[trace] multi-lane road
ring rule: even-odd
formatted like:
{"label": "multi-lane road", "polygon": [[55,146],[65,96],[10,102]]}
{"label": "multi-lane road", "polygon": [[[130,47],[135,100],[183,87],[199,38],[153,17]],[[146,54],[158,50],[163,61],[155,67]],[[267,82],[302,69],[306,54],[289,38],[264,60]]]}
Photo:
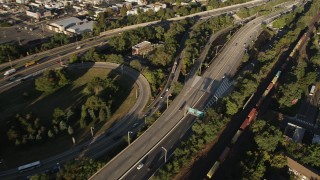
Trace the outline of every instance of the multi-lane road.
{"label": "multi-lane road", "polygon": [[[75,51],[77,46],[83,46],[91,48],[92,47],[98,46],[105,42],[106,39],[111,37],[122,33],[122,32],[138,28],[143,27],[165,23],[172,21],[176,21],[188,18],[214,17],[223,14],[238,10],[243,7],[253,6],[257,6],[263,4],[265,0],[256,0],[244,3],[225,7],[207,11],[197,13],[186,16],[177,17],[169,19],[166,21],[155,21],[149,22],[128,26],[107,31],[101,33],[100,36],[92,38],[66,45],[33,55],[29,56],[13,61],[12,62],[13,66],[18,63],[26,62],[35,59],[39,59],[39,57],[51,59],[50,58],[56,57],[67,54],[78,52],[82,52],[87,49],[80,49]],[[2,71],[6,68],[10,67],[10,62],[0,65],[0,71]]]}
{"label": "multi-lane road", "polygon": [[100,68],[113,69],[118,71],[129,78],[133,79],[137,85],[139,89],[138,93],[138,97],[135,104],[129,111],[126,116],[119,120],[117,124],[108,130],[108,136],[104,136],[104,132],[97,134],[94,138],[60,154],[54,156],[47,159],[41,160],[41,167],[34,170],[19,174],[16,168],[5,171],[0,172],[0,179],[12,179],[25,177],[31,174],[39,173],[52,168],[58,162],[61,164],[76,157],[85,152],[86,156],[94,158],[104,153],[112,148],[117,145],[118,140],[114,140],[114,137],[122,137],[130,128],[132,131],[132,124],[137,122],[137,117],[140,116],[142,111],[147,103],[149,99],[151,94],[151,90],[147,79],[138,72],[137,71],[127,67],[112,63],[85,63],[83,64],[73,65],[68,68],[74,69],[93,68]]}
{"label": "multi-lane road", "polygon": [[[221,53],[213,62],[201,78],[194,76],[188,81],[179,95],[175,99],[169,107],[155,123],[142,135],[138,139],[119,154],[95,174],[90,179],[140,179],[147,178],[152,172],[147,171],[148,167],[154,162],[160,162],[166,152],[168,157],[172,151],[171,146],[179,141],[180,136],[171,136],[170,134],[174,134],[178,132],[183,134],[187,128],[182,129],[182,127],[188,126],[195,118],[190,115],[185,113],[185,110],[178,111],[185,103],[185,108],[195,106],[200,109],[202,108],[211,97],[211,94],[216,91],[218,87],[217,85],[225,78],[232,76],[236,71],[241,62],[241,58],[245,52],[245,48],[251,41],[255,39],[261,28],[261,23],[264,21],[270,21],[279,16],[282,12],[290,10],[288,7],[288,9],[272,13],[266,16],[260,17],[248,23],[235,34],[225,47]],[[159,164],[151,165],[153,170],[157,168]],[[139,164],[143,164],[142,169],[137,169]]]}
{"label": "multi-lane road", "polygon": [[[221,68],[219,71],[215,70],[210,71],[201,78],[192,78],[192,80],[188,81],[181,93],[174,101],[168,110],[140,137],[124,151],[114,159],[101,171],[99,171],[93,179],[116,179],[120,177],[130,179],[130,173],[136,172],[127,170],[137,170],[136,165],[140,163],[140,160],[146,161],[146,165],[151,163],[152,152],[159,154],[159,150],[156,145],[157,142],[160,146],[162,142],[175,144],[180,136],[174,136],[171,141],[163,138],[170,130],[174,130],[173,126],[178,127],[183,126],[184,128],[180,131],[172,133],[177,133],[182,135],[185,133],[184,129],[190,125],[194,119],[191,115],[186,115],[185,110],[180,111],[182,104],[186,107],[197,105],[202,107],[211,95],[205,91],[210,92],[216,88],[203,89],[203,84],[210,82],[217,82],[221,80],[225,73],[231,73],[236,70],[234,62],[229,59],[236,57],[232,57],[225,60],[222,58],[213,61],[218,62],[217,66]],[[84,47],[78,51],[84,51],[98,45],[105,43],[106,37],[110,37],[118,34],[124,31],[132,29],[142,25],[136,25],[109,31],[98,38],[76,43],[43,53],[37,55],[50,60],[26,69],[22,68],[13,76],[18,76],[17,81],[12,83],[19,83],[19,77],[23,78],[37,72],[41,71],[46,68],[57,66],[57,60],[77,51],[75,48],[80,45]],[[194,16],[216,16],[236,10],[241,7],[256,5],[264,2],[260,1],[254,1],[238,5],[222,8],[208,12],[203,12]],[[95,139],[95,143],[89,142],[83,143],[83,146],[88,146],[88,143],[92,146],[91,154],[98,154],[106,150],[110,145],[115,143],[109,138],[102,137]],[[73,152],[80,150],[81,146],[52,158],[54,160],[43,160],[46,164],[34,172],[39,172],[51,166],[58,161],[64,161],[75,157],[78,154]],[[14,177],[15,169],[0,173],[1,177]],[[13,82],[8,82],[8,77],[0,80],[1,87],[6,87]],[[117,130],[118,134],[124,135],[127,131],[126,127],[119,131]],[[21,60],[15,61],[15,63],[27,61],[34,57],[29,57]],[[137,119],[139,115],[132,116],[128,115],[131,120]],[[234,50],[238,49],[243,54],[243,47],[237,46],[241,48],[230,48]],[[145,173],[137,176],[139,178],[149,176]],[[140,158],[148,152],[145,160]],[[153,21],[148,24],[144,23],[143,26],[152,25]],[[160,151],[164,152],[166,148],[164,146]],[[162,157],[158,157],[153,160],[158,161]],[[260,26],[260,20],[258,20],[257,27]],[[252,38],[248,38],[246,41],[250,42]],[[172,151],[168,148],[168,155]],[[249,32],[247,29],[247,33],[252,32],[253,27]],[[171,20],[178,20],[177,17]],[[239,44],[243,42],[240,39]],[[237,58],[235,62],[240,61]],[[0,68],[3,68],[7,65],[4,65]],[[145,106],[139,106],[140,109]],[[149,174],[153,172],[151,170]]]}

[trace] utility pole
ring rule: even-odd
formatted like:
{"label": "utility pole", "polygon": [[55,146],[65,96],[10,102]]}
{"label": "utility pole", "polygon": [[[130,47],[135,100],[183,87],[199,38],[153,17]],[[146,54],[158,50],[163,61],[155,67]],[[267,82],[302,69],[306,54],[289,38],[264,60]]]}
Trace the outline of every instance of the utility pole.
{"label": "utility pole", "polygon": [[217,56],[218,48],[223,45],[219,45],[215,47],[216,49],[215,56]]}

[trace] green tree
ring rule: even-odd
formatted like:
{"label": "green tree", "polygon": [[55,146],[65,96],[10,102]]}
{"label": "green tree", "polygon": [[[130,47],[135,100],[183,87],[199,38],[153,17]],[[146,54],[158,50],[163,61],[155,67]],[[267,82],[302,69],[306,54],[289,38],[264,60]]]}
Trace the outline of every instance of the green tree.
{"label": "green tree", "polygon": [[278,153],[279,154],[275,154],[270,160],[271,160],[270,165],[275,168],[280,168],[278,169],[285,167],[287,164],[288,163],[287,160],[286,156],[282,154]]}
{"label": "green tree", "polygon": [[60,130],[62,131],[67,129],[67,125],[62,119],[59,124]]}
{"label": "green tree", "polygon": [[82,128],[86,127],[87,123],[86,125],[87,110],[85,106],[86,105],[82,105],[81,111],[80,126]]}
{"label": "green tree", "polygon": [[109,55],[105,55],[105,57],[104,57],[106,62],[110,62],[120,64],[124,63],[124,59],[122,55],[118,54],[107,54]]}
{"label": "green tree", "polygon": [[84,89],[83,92],[88,95],[92,95],[101,96],[105,95],[106,91],[107,92],[110,94],[114,93],[118,90],[118,86],[115,85],[115,83],[112,79],[108,78],[102,79],[99,77],[94,77],[87,85]]}
{"label": "green tree", "polygon": [[92,17],[96,14],[95,13],[93,10],[89,9],[88,11],[88,15]]}
{"label": "green tree", "polygon": [[260,150],[270,152],[274,152],[279,144],[282,143],[282,139],[283,140],[281,131],[274,126],[270,124],[264,120],[257,120],[253,123],[252,127],[252,131],[255,133],[255,137],[254,138]]}
{"label": "green tree", "polygon": [[53,119],[56,120],[52,123],[54,124],[58,124],[58,122],[64,119],[65,114],[63,110],[59,108],[55,108],[52,117],[53,115]]}
{"label": "green tree", "polygon": [[143,70],[142,69],[142,66],[140,62],[137,60],[133,60],[130,62],[130,66],[135,69],[139,71]]}
{"label": "green tree", "polygon": [[244,179],[260,179],[263,177],[266,170],[265,161],[263,158],[264,157],[257,152],[254,152],[248,151],[245,160],[241,162],[241,166],[243,167],[243,173],[242,177],[244,177]]}
{"label": "green tree", "polygon": [[302,157],[302,162],[306,164],[308,164],[314,167],[320,167],[320,161],[319,163],[320,153],[320,145],[309,145],[306,149],[305,156]]}
{"label": "green tree", "polygon": [[99,115],[99,120],[101,121],[105,121],[106,119],[106,114],[103,108],[100,108]]}
{"label": "green tree", "polygon": [[74,131],[72,127],[70,125],[68,128],[68,134],[71,135],[75,132]]}
{"label": "green tree", "polygon": [[66,75],[66,71],[62,69],[57,71],[53,70],[45,71],[43,75],[35,80],[35,84],[36,90],[41,91],[48,93],[52,92],[53,91],[58,88],[62,87],[69,83],[69,81]]}
{"label": "green tree", "polygon": [[11,128],[10,128],[7,133],[8,138],[10,141],[15,140],[19,137],[19,133],[15,130]]}
{"label": "green tree", "polygon": [[106,106],[105,109],[106,107],[106,120],[110,119],[111,115],[112,115],[111,112],[110,108]]}
{"label": "green tree", "polygon": [[12,61],[12,59],[17,58],[20,53],[19,48],[20,47],[16,44],[10,43],[5,43],[0,45],[0,63],[2,63],[9,62],[10,58]]}
{"label": "green tree", "polygon": [[71,54],[69,58],[69,62],[70,64],[75,63],[79,61],[79,59],[77,55],[78,54],[73,53],[75,54]]}
{"label": "green tree", "polygon": [[103,166],[103,163],[90,159],[86,158],[82,158],[74,161],[67,162],[61,169],[57,174],[57,179],[88,179],[99,169]]}
{"label": "green tree", "polygon": [[30,180],[50,180],[49,175],[44,173],[43,173],[39,174],[33,175],[30,177]]}
{"label": "green tree", "polygon": [[94,111],[90,109],[88,109],[89,114],[93,121],[97,121],[95,120],[97,119]]}
{"label": "green tree", "polygon": [[121,6],[120,13],[122,16],[126,16],[127,14],[128,9],[124,6],[122,8]]}
{"label": "green tree", "polygon": [[70,109],[69,108],[66,114],[66,122],[69,122],[69,118],[73,116],[74,114],[74,112]]}
{"label": "green tree", "polygon": [[226,113],[229,115],[233,115],[237,113],[239,109],[239,108],[236,103],[231,100],[229,99],[231,98],[226,98],[226,109],[227,109]]}
{"label": "green tree", "polygon": [[48,132],[48,136],[49,138],[53,138],[54,137],[54,133],[50,130]]}
{"label": "green tree", "polygon": [[87,100],[85,104],[86,107],[93,110],[98,110],[102,107],[105,107],[106,105],[106,103],[100,98],[96,96],[90,96]]}
{"label": "green tree", "polygon": [[58,127],[54,125],[53,128],[53,129],[56,135],[57,134],[59,133],[59,131]]}
{"label": "green tree", "polygon": [[100,60],[100,56],[99,55],[95,50],[96,49],[92,48],[90,49],[84,54],[82,58],[83,58],[84,61],[98,61]]}

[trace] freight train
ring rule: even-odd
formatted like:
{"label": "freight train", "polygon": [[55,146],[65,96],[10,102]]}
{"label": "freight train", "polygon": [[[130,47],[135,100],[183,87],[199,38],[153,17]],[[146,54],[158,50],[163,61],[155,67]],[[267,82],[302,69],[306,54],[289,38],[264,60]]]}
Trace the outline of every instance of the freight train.
{"label": "freight train", "polygon": [[211,168],[207,174],[207,178],[211,178],[221,165],[229,154],[231,150],[231,147],[235,144],[242,133],[246,128],[248,126],[252,123],[251,122],[255,120],[258,113],[259,109],[265,98],[276,84],[280,76],[282,71],[285,70],[286,67],[290,60],[295,59],[297,55],[297,54],[300,50],[310,38],[310,36],[315,29],[315,23],[319,21],[320,17],[320,13],[318,13],[318,15],[314,17],[313,21],[309,25],[307,30],[302,36],[297,43],[294,48],[290,53],[286,60],[283,64],[280,69],[273,78],[272,80],[262,95],[253,109],[252,109],[231,140],[230,145],[226,147],[218,159]]}

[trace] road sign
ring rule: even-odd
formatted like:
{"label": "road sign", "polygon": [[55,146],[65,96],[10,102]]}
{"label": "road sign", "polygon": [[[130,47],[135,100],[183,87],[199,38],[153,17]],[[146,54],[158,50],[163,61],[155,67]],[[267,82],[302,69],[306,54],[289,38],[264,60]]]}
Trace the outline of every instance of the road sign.
{"label": "road sign", "polygon": [[188,108],[188,112],[198,117],[204,117],[205,113],[196,109],[190,108]]}

